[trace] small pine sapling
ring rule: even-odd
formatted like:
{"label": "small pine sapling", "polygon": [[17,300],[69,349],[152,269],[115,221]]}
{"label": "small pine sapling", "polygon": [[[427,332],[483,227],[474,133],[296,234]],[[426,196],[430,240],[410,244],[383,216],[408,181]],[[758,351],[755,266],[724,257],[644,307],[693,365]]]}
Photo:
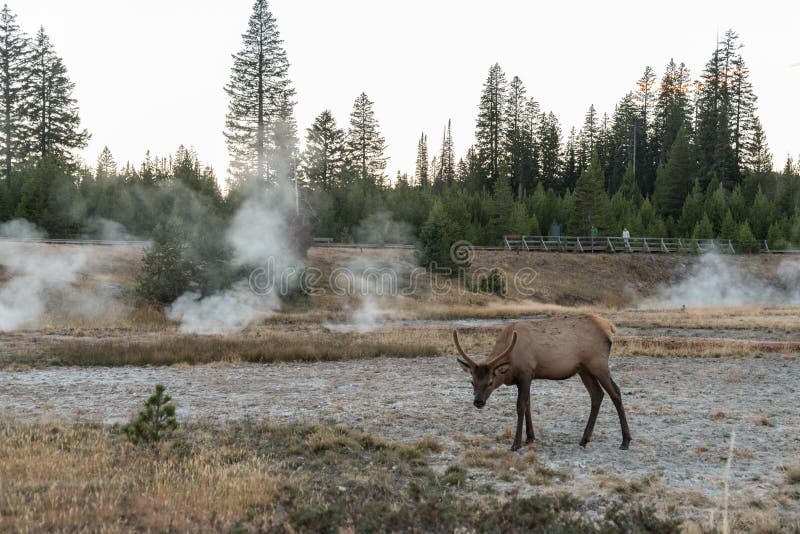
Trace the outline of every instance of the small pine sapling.
{"label": "small pine sapling", "polygon": [[138,418],[124,427],[123,431],[133,443],[155,443],[160,441],[178,427],[174,405],[169,404],[172,398],[164,393],[165,388],[162,384],[157,384],[154,392],[145,403],[145,408],[139,414]]}

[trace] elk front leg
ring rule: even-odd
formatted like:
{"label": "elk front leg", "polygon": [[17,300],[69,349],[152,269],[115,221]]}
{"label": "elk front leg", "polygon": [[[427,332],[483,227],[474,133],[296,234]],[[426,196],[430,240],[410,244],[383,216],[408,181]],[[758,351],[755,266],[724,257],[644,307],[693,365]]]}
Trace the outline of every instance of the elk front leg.
{"label": "elk front leg", "polygon": [[526,435],[526,444],[534,443],[535,439],[534,431],[532,423],[531,409],[530,392],[528,394],[528,401],[526,402],[525,411]]}
{"label": "elk front leg", "polygon": [[530,380],[522,379],[518,382],[517,415],[517,423],[516,427],[515,438],[511,448],[512,452],[521,448],[522,432],[523,419],[525,418],[526,406],[529,406],[530,398]]}

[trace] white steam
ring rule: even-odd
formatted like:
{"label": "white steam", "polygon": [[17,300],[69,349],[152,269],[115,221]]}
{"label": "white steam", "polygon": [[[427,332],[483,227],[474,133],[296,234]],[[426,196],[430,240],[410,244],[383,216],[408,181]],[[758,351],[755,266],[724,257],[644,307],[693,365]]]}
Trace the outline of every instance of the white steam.
{"label": "white steam", "polygon": [[[85,249],[79,247],[46,245],[0,240],[0,331],[6,332],[24,328],[38,327],[47,313],[54,313],[85,317],[99,317],[114,308],[111,295],[103,294],[102,288],[83,283],[82,274],[87,271],[90,258]],[[0,235],[12,239],[22,240],[41,237],[45,234],[28,221],[16,220],[0,225]]]}
{"label": "white steam", "polygon": [[[293,214],[293,197],[277,189],[270,191],[270,198],[263,195],[254,195],[247,199],[233,217],[226,233],[226,242],[232,247],[234,264],[247,269],[258,269],[261,274],[257,277],[238,281],[229,289],[204,297],[194,292],[187,292],[176,300],[167,310],[167,317],[180,323],[180,332],[210,335],[239,332],[254,322],[262,319],[280,307],[280,291],[297,281],[301,267],[291,244],[292,229],[289,223]],[[256,288],[251,286],[250,280],[257,280]]]}
{"label": "white steam", "polygon": [[346,291],[348,295],[356,295],[359,300],[358,306],[350,312],[347,323],[336,323],[328,322],[323,325],[328,329],[339,332],[366,332],[373,331],[385,325],[387,320],[391,318],[394,308],[388,308],[384,306],[385,301],[384,297],[396,297],[402,289],[402,279],[401,274],[397,266],[382,262],[360,259],[350,263],[344,268],[339,270],[339,275],[331,281],[339,292]]}
{"label": "white steam", "polygon": [[645,300],[641,306],[650,308],[659,307],[714,307],[760,305],[800,305],[800,259],[783,259],[773,275],[755,270],[746,270],[737,266],[734,259],[711,254],[701,256],[698,262],[692,266],[686,278],[677,283],[658,291],[656,296]]}
{"label": "white steam", "polygon": [[198,293],[188,292],[177,299],[167,310],[167,318],[180,323],[180,331],[185,333],[206,334],[222,334],[240,331],[256,320],[266,317],[280,305],[277,296],[259,296],[252,291],[246,281],[240,281],[228,290],[203,298]]}
{"label": "white steam", "polygon": [[37,239],[45,237],[45,233],[36,227],[36,225],[24,219],[16,219],[0,224],[0,238],[19,239],[23,240],[28,239]]}

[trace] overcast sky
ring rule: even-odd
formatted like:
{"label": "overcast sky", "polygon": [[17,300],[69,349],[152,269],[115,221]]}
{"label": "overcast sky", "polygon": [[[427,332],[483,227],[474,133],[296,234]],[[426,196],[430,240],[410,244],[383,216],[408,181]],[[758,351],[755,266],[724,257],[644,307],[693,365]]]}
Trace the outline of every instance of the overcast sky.
{"label": "overcast sky", "polygon": [[[717,32],[732,27],[740,34],[758,101],[759,111],[777,167],[782,167],[788,152],[796,158],[800,150],[798,95],[800,91],[800,47],[796,38],[800,22],[800,1],[682,1],[660,2],[622,1],[481,1],[271,0],[291,65],[290,76],[297,90],[296,116],[301,137],[319,111],[331,109],[341,126],[346,126],[355,97],[363,91],[374,101],[376,114],[388,145],[388,174],[393,177],[398,169],[413,175],[417,141],[422,130],[428,134],[431,155],[439,149],[443,127],[450,117],[458,158],[473,141],[478,99],[490,65],[499,61],[509,79],[517,74],[544,109],[556,112],[566,138],[570,126],[580,126],[589,104],[610,115],[616,102],[632,87],[646,65],[654,67],[659,77],[670,57],[686,62],[695,78],[712,53]],[[44,25],[76,86],[83,124],[93,135],[83,157],[92,165],[106,144],[121,164],[129,160],[138,165],[147,149],[161,156],[175,151],[179,143],[195,147],[203,161],[212,164],[221,180],[225,177],[227,153],[222,133],[227,102],[223,89],[251,11],[252,0],[10,0],[9,6],[29,35]]]}

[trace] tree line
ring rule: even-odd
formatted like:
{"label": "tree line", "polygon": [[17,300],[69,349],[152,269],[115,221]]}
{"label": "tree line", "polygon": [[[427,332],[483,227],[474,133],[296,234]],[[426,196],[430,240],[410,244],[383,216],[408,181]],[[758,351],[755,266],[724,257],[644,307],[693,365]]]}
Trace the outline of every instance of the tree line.
{"label": "tree line", "polygon": [[465,154],[455,155],[453,126],[448,120],[433,143],[425,132],[419,135],[414,173],[386,174],[386,144],[374,112],[375,104],[364,92],[356,97],[346,126],[340,126],[330,110],[323,110],[301,136],[294,118],[295,94],[289,75],[289,63],[276,22],[266,0],[256,0],[225,88],[229,101],[224,133],[231,160],[223,192],[214,173],[191,149],[180,147],[172,157],[146,156],[139,165],[118,165],[107,148],[92,168],[75,160],[74,151],[86,145],[88,133],[81,129],[71,80],[42,28],[33,39],[20,30],[7,6],[0,13],[0,117],[3,172],[0,181],[0,220],[24,216],[56,236],[87,234],[113,219],[133,235],[151,237],[160,225],[209,227],[226,220],[249,195],[281,188],[296,190],[298,207],[317,235],[344,241],[420,241],[423,261],[437,261],[455,240],[465,239],[481,245],[497,244],[504,234],[587,234],[594,225],[601,234],[619,235],[624,227],[638,236],[727,238],[750,244],[764,238],[776,249],[800,242],[800,166],[790,160],[776,173],[757,111],[757,103],[738,35],[730,29],[720,39],[703,69],[694,77],[685,64],[670,59],[659,77],[649,65],[609,114],[589,106],[582,125],[565,133],[556,115],[532,98],[520,77],[509,78],[498,63],[490,67],[478,100],[473,143]]}

